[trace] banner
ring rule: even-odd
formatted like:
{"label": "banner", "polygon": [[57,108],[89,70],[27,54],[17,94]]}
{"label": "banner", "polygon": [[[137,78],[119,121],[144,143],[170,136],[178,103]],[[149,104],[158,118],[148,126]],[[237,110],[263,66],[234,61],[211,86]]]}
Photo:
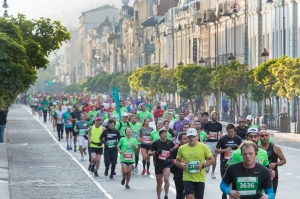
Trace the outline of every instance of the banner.
{"label": "banner", "polygon": [[117,87],[114,86],[113,89],[113,98],[116,105],[117,111],[118,111],[120,120],[121,120],[122,116],[121,115],[120,104],[119,93]]}

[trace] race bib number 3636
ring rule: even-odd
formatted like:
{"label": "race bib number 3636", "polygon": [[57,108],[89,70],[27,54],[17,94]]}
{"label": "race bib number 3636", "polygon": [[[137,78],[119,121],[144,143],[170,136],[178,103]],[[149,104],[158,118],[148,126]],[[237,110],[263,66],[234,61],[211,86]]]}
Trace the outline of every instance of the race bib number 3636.
{"label": "race bib number 3636", "polygon": [[236,186],[237,190],[240,194],[242,196],[256,195],[258,192],[258,177],[237,177],[236,182]]}

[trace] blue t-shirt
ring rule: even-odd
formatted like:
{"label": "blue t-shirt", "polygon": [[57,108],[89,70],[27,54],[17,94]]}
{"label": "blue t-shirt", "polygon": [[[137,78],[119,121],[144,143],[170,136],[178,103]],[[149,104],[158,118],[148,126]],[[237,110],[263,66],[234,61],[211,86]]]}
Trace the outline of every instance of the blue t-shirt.
{"label": "blue t-shirt", "polygon": [[78,129],[78,135],[82,135],[82,136],[87,134],[87,130],[89,129],[90,125],[88,121],[83,121],[85,122],[79,121],[77,121],[76,124],[76,129]]}
{"label": "blue t-shirt", "polygon": [[69,111],[65,112],[64,112],[62,116],[62,117],[64,120],[64,122],[66,126],[64,127],[68,128],[72,128],[73,124],[72,123],[68,123],[68,119],[71,113],[72,112],[67,112]]}

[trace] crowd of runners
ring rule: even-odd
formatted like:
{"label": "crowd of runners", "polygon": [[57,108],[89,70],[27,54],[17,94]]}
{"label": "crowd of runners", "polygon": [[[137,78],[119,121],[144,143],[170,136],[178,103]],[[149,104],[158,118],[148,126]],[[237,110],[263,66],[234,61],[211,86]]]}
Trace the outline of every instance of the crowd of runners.
{"label": "crowd of runners", "polygon": [[[156,186],[157,198],[160,199],[162,194],[162,186],[164,182],[164,199],[168,199],[170,173],[172,173],[176,189],[176,199],[204,199],[206,175],[210,172],[211,179],[216,179],[215,171],[219,154],[221,179],[220,188],[224,195],[215,198],[248,199],[271,199],[275,198],[278,185],[278,167],[283,165],[287,162],[281,149],[271,139],[266,125],[255,126],[251,115],[238,118],[238,127],[231,124],[226,125],[226,132],[223,132],[221,123],[217,121],[218,113],[214,111],[210,113],[198,111],[196,115],[186,110],[175,113],[171,104],[163,99],[155,105],[140,96],[136,99],[127,98],[121,100],[119,112],[114,101],[104,94],[99,95],[83,94],[35,94],[28,97],[28,102],[33,115],[38,115],[45,123],[52,122],[53,131],[57,132],[58,141],[65,139],[67,144],[67,149],[76,152],[80,152],[82,162],[87,156],[89,160],[88,170],[98,177],[98,172],[102,155],[104,156],[105,175],[114,181],[115,169],[119,159],[121,166],[122,178],[121,183],[126,189],[130,189],[129,183],[133,174],[150,175],[149,167],[153,164],[155,172],[157,185]],[[140,152],[142,157],[142,169],[138,167]],[[150,122],[155,122],[155,129],[150,126]]]}

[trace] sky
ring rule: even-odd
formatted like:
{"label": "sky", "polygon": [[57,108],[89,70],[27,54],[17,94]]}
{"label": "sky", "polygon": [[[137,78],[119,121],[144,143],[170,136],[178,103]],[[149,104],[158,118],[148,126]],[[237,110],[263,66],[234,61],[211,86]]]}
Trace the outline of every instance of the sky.
{"label": "sky", "polygon": [[[60,20],[64,26],[70,25],[75,28],[78,24],[78,19],[82,11],[88,10],[107,4],[111,5],[114,4],[117,8],[121,8],[122,4],[122,0],[7,0],[9,8],[7,10],[9,15],[15,16],[19,13],[25,14],[28,19],[37,19],[41,17],[46,17],[50,18],[54,20]],[[1,3],[0,13],[2,16],[4,10]],[[130,5],[132,5],[134,0],[130,0]],[[3,0],[0,0],[0,2],[3,2]]]}

